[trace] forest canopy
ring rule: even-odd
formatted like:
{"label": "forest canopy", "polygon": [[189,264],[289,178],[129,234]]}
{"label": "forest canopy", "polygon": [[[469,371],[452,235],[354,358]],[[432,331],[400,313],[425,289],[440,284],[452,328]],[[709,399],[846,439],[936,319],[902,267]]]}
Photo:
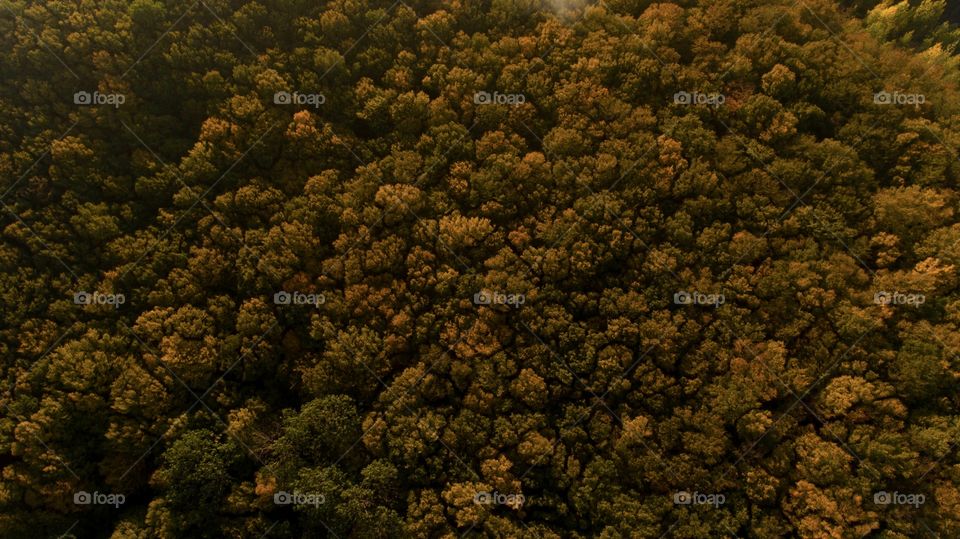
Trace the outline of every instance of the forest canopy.
{"label": "forest canopy", "polygon": [[8,0],[0,19],[0,536],[136,539],[305,537],[900,538],[960,536],[960,219],[959,14],[944,1],[712,0],[450,0],[195,0]]}

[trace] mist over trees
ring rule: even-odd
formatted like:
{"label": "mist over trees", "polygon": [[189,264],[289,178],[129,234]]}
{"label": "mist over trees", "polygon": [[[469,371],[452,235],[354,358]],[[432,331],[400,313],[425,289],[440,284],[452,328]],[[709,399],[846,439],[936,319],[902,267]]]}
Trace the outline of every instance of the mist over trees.
{"label": "mist over trees", "polygon": [[958,14],[943,1],[711,0],[491,1],[9,0],[0,17],[0,537],[219,538],[306,537],[899,538],[960,536],[960,290]]}

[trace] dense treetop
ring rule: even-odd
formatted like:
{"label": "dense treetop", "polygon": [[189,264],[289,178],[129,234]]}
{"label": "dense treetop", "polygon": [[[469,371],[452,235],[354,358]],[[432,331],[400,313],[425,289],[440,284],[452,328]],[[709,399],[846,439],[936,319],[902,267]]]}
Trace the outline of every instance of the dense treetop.
{"label": "dense treetop", "polygon": [[[960,31],[945,18],[945,1],[709,0],[588,2],[490,1],[9,0],[0,11],[0,474],[0,537],[220,538],[297,537],[960,537],[960,289],[958,46]],[[77,493],[123,494],[123,504],[85,503]],[[720,504],[683,503],[677,493],[723,495]],[[923,495],[923,504],[884,503],[879,494]],[[280,493],[320,496],[323,503],[276,503]]]}

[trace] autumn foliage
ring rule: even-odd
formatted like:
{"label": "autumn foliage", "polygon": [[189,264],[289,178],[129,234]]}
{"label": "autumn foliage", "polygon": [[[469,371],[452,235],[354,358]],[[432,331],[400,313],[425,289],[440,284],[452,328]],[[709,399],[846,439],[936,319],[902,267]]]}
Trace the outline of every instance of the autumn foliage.
{"label": "autumn foliage", "polygon": [[[158,0],[10,0],[0,17],[0,537],[220,538],[305,537],[899,538],[960,536],[960,218],[960,104],[956,28],[944,18],[944,1],[713,0],[558,2],[532,0],[452,1]],[[120,493],[123,504],[98,503]]]}

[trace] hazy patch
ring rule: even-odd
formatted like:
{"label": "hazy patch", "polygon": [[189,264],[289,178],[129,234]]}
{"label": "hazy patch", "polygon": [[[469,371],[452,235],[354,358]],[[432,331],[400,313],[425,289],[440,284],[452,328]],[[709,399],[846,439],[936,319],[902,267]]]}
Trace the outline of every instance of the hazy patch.
{"label": "hazy patch", "polygon": [[570,15],[582,12],[583,8],[590,3],[588,0],[547,0],[546,5],[550,6],[553,11],[559,15]]}

